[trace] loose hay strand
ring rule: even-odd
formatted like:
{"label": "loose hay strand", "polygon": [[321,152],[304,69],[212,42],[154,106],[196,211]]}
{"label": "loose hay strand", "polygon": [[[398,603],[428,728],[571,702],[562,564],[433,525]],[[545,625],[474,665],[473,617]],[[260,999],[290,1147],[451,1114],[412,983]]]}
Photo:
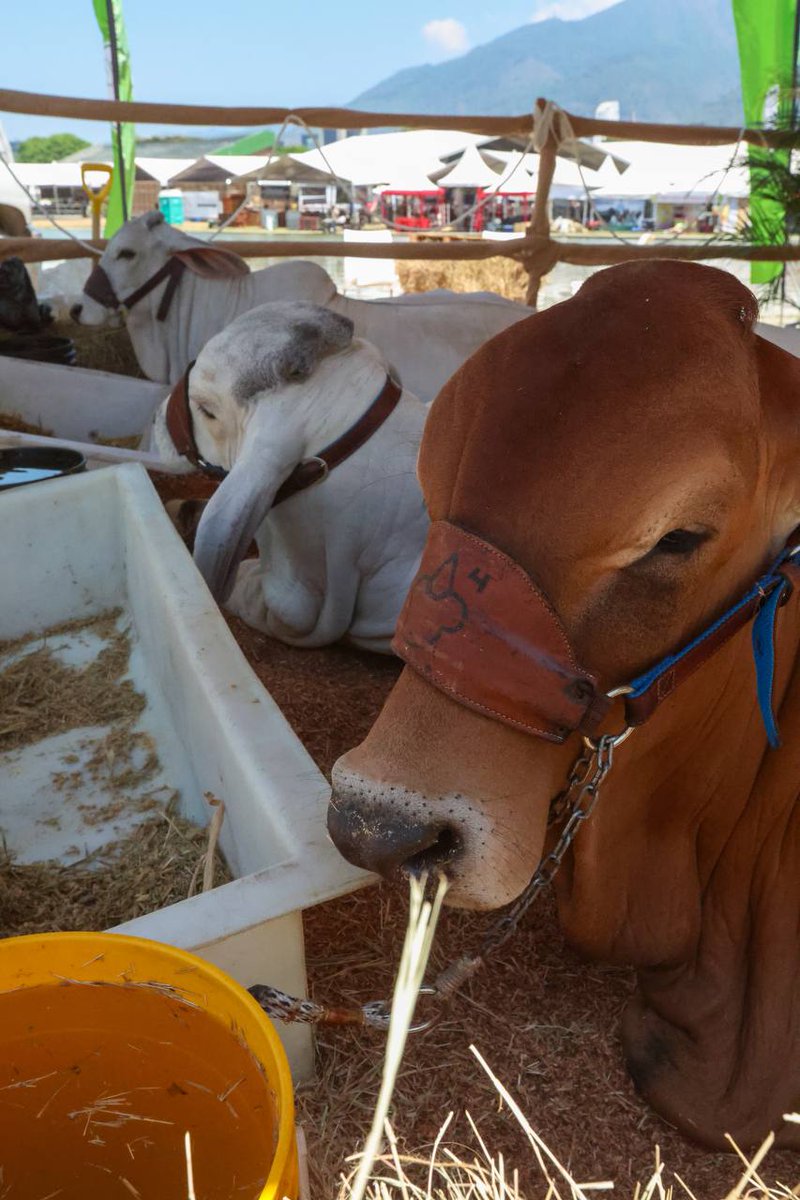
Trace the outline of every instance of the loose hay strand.
{"label": "loose hay strand", "polygon": [[440,875],[433,901],[424,900],[426,880],[411,878],[408,924],[394,991],[381,1086],[370,1129],[348,1200],[364,1200],[371,1172],[378,1155],[394,1088],[428,961],[447,885],[446,879]]}

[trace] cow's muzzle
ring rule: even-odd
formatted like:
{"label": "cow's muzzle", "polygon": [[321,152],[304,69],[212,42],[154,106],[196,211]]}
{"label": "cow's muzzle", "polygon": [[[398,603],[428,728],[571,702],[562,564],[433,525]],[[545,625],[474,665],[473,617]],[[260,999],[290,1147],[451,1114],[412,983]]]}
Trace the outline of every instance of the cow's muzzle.
{"label": "cow's muzzle", "polygon": [[409,816],[375,803],[365,807],[361,795],[363,788],[357,779],[347,779],[347,772],[340,772],[333,801],[328,811],[328,831],[341,854],[354,865],[392,879],[401,874],[421,874],[425,872],[446,871],[457,859],[462,846],[460,837],[455,827],[446,822]]}

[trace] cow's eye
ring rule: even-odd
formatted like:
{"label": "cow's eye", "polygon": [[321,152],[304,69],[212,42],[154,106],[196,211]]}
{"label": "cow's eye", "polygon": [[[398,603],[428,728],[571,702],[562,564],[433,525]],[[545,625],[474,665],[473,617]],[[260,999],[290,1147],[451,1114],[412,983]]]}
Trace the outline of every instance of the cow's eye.
{"label": "cow's eye", "polygon": [[129,249],[121,249],[116,256],[118,260],[123,259],[127,260],[132,259],[136,256],[136,251]]}
{"label": "cow's eye", "polygon": [[700,545],[708,539],[709,535],[706,531],[694,531],[683,529],[675,529],[664,535],[649,553],[654,556],[669,555],[676,555],[687,556],[694,552]]}

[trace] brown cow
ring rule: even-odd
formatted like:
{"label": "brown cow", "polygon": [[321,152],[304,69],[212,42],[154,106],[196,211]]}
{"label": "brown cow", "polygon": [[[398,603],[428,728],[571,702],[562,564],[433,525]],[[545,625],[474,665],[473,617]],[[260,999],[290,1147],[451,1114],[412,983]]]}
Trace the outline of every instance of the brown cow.
{"label": "brown cow", "polygon": [[[519,564],[551,600],[580,664],[598,678],[604,692],[626,682],[693,638],[749,588],[800,523],[800,361],[754,334],[755,300],[730,274],[690,263],[654,262],[619,266],[593,275],[574,298],[524,321],[490,341],[453,377],[434,403],[420,452],[419,474],[432,521],[448,521],[491,543]],[[695,1140],[722,1149],[725,1131],[750,1146],[800,1103],[800,664],[800,604],[792,597],[777,618],[775,700],[784,746],[771,751],[758,707],[749,625],[729,640],[620,745],[593,816],[582,828],[555,881],[560,918],[571,943],[592,959],[637,967],[639,988],[624,1017],[623,1036],[631,1074],[654,1108]],[[521,892],[553,836],[546,831],[549,801],[558,793],[581,746],[578,733],[555,745],[460,703],[407,666],[366,741],[337,763],[328,827],[346,858],[383,874],[446,863],[453,903],[473,909],[502,906]],[[442,628],[425,635],[430,643],[464,625],[451,582],[441,571],[425,577],[428,596],[442,603]],[[599,728],[614,732],[625,723],[618,699]],[[796,1124],[778,1134],[782,1145],[799,1145]]]}

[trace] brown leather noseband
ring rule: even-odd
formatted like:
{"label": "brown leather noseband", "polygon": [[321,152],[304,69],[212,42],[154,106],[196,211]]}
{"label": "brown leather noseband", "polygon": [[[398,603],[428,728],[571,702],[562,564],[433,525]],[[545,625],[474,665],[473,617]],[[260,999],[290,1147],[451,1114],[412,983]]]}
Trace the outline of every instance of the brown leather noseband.
{"label": "brown leather noseband", "polygon": [[[402,396],[402,388],[388,375],[385,383],[378,395],[357,421],[338,438],[315,455],[298,463],[276,493],[273,507],[324,478],[368,441],[393,412]],[[189,398],[189,375],[195,362],[191,362],[169,396],[166,411],[166,427],[176,451],[209,477],[220,480],[228,474],[226,469],[208,462],[201,456],[196,442]]]}
{"label": "brown leather noseband", "polygon": [[578,666],[562,624],[547,598],[517,563],[489,543],[448,521],[433,522],[419,571],[401,612],[393,645],[394,652],[423,677],[457,701],[503,723],[551,741],[562,743],[574,729],[590,734],[611,706],[592,675]]}
{"label": "brown leather noseband", "polygon": [[93,269],[86,281],[83,290],[86,295],[105,308],[128,311],[166,279],[167,285],[161,298],[157,312],[157,320],[163,322],[166,318],[179,283],[186,268],[184,262],[176,257],[170,256],[165,264],[138,288],[123,300],[119,299],[105,269],[98,263]]}

